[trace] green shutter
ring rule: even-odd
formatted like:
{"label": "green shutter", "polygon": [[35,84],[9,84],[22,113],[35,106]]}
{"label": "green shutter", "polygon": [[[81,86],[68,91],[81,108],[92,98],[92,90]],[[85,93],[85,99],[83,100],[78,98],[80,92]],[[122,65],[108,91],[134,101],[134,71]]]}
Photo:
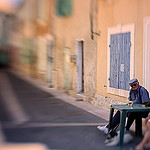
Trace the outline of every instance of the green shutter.
{"label": "green shutter", "polygon": [[67,16],[72,14],[72,0],[56,0],[56,14],[59,16]]}
{"label": "green shutter", "polygon": [[61,14],[60,8],[61,4],[60,6],[60,1],[62,0],[56,0],[56,13],[59,17],[61,15],[60,12]]}
{"label": "green shutter", "polygon": [[33,39],[28,38],[24,40],[23,43],[23,44],[22,59],[23,63],[28,64],[32,64],[34,61],[33,54],[33,49],[34,49],[33,45],[34,47],[33,43],[34,45],[33,41],[34,43]]}

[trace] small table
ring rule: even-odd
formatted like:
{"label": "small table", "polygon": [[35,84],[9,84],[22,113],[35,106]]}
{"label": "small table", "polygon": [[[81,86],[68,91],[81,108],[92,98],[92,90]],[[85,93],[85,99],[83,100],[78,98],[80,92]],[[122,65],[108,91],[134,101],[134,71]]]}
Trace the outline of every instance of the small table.
{"label": "small table", "polygon": [[114,109],[119,110],[120,112],[120,146],[124,145],[123,144],[124,133],[125,123],[128,111],[129,112],[150,112],[150,107],[145,107],[141,104],[134,104],[131,106],[127,105],[129,104],[126,104],[122,105],[111,105],[110,111],[109,126],[110,129],[111,124],[114,111]]}

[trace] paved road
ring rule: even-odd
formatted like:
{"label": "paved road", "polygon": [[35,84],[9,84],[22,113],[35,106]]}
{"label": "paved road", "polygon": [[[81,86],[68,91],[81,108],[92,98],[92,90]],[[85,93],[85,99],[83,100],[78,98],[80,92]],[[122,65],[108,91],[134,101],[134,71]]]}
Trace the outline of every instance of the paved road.
{"label": "paved road", "polygon": [[[4,135],[7,142],[16,143],[31,143],[36,142],[46,144],[50,149],[65,150],[100,150],[107,149],[114,150],[121,149],[117,146],[111,147],[106,147],[104,143],[105,138],[106,138],[104,134],[96,129],[97,124],[106,124],[108,121],[100,117],[73,105],[57,97],[52,93],[45,92],[26,81],[19,78],[13,74],[9,72],[1,71],[0,76],[3,77],[3,83],[4,85],[0,84],[1,88],[12,90],[8,92],[10,97],[7,96],[8,102],[6,102],[6,96],[3,94],[6,92],[0,92],[0,118]],[[123,146],[123,150],[134,148],[140,139],[136,138],[130,143]],[[9,107],[8,106],[9,101],[13,101]],[[15,110],[9,110],[11,105]],[[13,106],[13,102],[17,105]],[[61,97],[61,95],[58,96]],[[81,103],[80,102],[75,103]]]}

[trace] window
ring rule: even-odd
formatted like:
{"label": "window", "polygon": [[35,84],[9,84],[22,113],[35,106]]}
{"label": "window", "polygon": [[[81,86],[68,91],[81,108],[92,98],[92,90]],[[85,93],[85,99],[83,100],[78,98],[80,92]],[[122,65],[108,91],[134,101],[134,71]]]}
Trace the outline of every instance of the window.
{"label": "window", "polygon": [[110,46],[109,44],[110,50],[110,75],[109,79],[110,83],[110,87],[119,89],[128,90],[130,89],[128,82],[130,79],[130,48],[131,44],[130,39],[130,32],[126,32],[128,33],[112,34],[110,36]]}
{"label": "window", "polygon": [[113,28],[109,28],[108,31],[108,55],[107,77],[108,77],[107,88],[107,92],[109,93],[118,95],[128,97],[128,93],[130,88],[128,84],[129,80],[134,77],[134,25],[130,25],[122,26],[120,24],[120,26]]}
{"label": "window", "polygon": [[56,14],[59,16],[67,16],[72,14],[72,0],[56,0]]}

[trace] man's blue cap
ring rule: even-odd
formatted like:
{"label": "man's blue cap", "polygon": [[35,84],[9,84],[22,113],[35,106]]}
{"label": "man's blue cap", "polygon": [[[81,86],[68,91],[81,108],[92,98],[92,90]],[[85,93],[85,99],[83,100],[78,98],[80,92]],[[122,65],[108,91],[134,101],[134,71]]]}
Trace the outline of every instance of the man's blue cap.
{"label": "man's blue cap", "polygon": [[130,79],[129,84],[133,84],[138,82],[139,81],[135,78],[131,80]]}

